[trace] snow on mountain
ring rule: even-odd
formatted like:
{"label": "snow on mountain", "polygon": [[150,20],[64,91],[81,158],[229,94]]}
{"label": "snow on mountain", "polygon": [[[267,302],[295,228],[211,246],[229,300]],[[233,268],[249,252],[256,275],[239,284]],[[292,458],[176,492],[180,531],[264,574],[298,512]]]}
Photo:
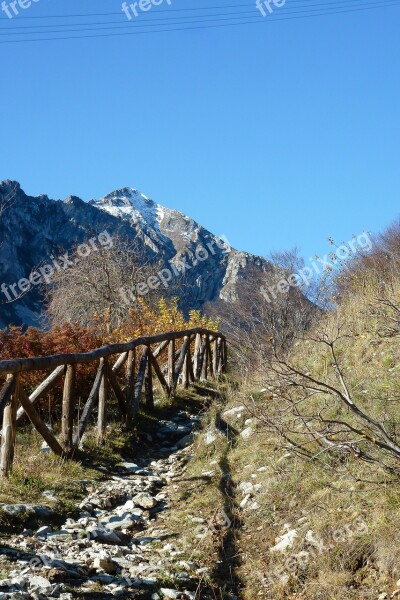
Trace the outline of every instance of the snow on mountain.
{"label": "snow on mountain", "polygon": [[136,189],[130,188],[123,188],[123,189],[112,192],[100,200],[91,202],[92,205],[103,210],[116,217],[132,220],[133,223],[139,223],[144,224],[154,229],[159,229],[159,225],[162,220],[164,211],[163,207],[157,204]]}
{"label": "snow on mountain", "polygon": [[[258,286],[274,273],[275,268],[266,259],[225,247],[219,238],[179,211],[163,207],[134,188],[123,188],[110,193],[100,200],[94,200],[88,203],[76,197],[72,196],[63,201],[50,199],[45,195],[33,197],[27,195],[16,181],[0,181],[0,206],[7,206],[0,217],[0,282],[9,286],[28,276],[34,269],[55,254],[62,253],[88,240],[96,233],[103,231],[140,245],[143,252],[144,260],[169,268],[173,265],[179,266],[174,272],[182,271],[182,275],[174,279],[170,292],[179,296],[183,309],[201,308],[210,303],[222,302],[228,304],[237,302],[242,288],[247,280]],[[0,295],[0,327],[10,323],[37,324],[43,300],[37,288],[18,301],[7,305]],[[202,257],[198,254],[199,248],[203,248]],[[7,201],[13,193],[13,202]]]}
{"label": "snow on mountain", "polygon": [[91,205],[105,211],[111,215],[128,221],[132,224],[143,234],[144,240],[154,251],[158,252],[157,241],[167,244],[172,243],[177,252],[188,244],[197,242],[202,229],[197,223],[179,211],[165,207],[155,202],[136,189],[132,188],[123,188],[110,193],[100,200],[90,202]]}

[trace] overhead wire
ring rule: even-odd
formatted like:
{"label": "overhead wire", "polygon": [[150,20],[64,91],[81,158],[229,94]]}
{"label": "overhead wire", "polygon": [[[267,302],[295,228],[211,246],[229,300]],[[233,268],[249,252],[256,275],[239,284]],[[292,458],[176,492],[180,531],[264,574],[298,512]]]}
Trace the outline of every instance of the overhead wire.
{"label": "overhead wire", "polygon": [[[115,21],[103,21],[92,23],[69,23],[37,25],[23,25],[0,27],[0,31],[21,29],[22,30],[35,28],[40,29],[45,29],[53,27],[89,26],[123,24],[128,24],[122,14],[122,19]],[[311,7],[337,8],[341,4],[353,6],[364,6],[372,3],[364,0],[329,0],[326,2],[311,3],[304,0],[300,0],[304,6],[299,6],[299,8],[307,10]],[[186,16],[178,16],[156,17],[155,15],[143,14],[144,19],[139,22],[142,24],[170,21],[170,20],[193,19],[198,19],[200,15]],[[208,19],[212,19],[215,17],[224,17],[229,20],[234,16],[237,18],[251,16],[255,15],[260,16],[255,4],[252,5],[253,10],[248,12],[244,11],[225,13],[216,13],[208,15],[203,15]],[[376,3],[384,5],[388,0],[373,0],[374,5]],[[279,14],[287,11],[289,7],[285,6],[280,9]],[[136,23],[130,23],[131,26]],[[160,10],[155,13],[159,14]],[[190,24],[190,21],[185,22]]]}
{"label": "overhead wire", "polygon": [[[77,39],[99,38],[112,37],[119,37],[131,35],[144,35],[148,34],[205,29],[239,26],[254,24],[265,24],[280,21],[294,20],[324,16],[372,10],[386,7],[399,6],[400,0],[382,0],[377,4],[370,4],[362,6],[360,2],[357,3],[357,7],[338,10],[329,9],[323,12],[310,11],[292,16],[288,13],[284,16],[280,16],[280,11],[278,16],[271,15],[267,18],[258,17],[257,20],[253,20],[231,23],[221,23],[219,19],[216,23],[204,25],[197,25],[193,27],[176,27],[168,29],[149,30],[141,31],[132,31],[117,33],[101,33],[93,35],[83,34],[85,35],[23,39],[0,40],[0,44],[22,43],[27,42],[50,41]],[[25,35],[61,33],[69,32],[65,30],[64,31],[44,32],[23,32]],[[202,21],[192,21],[191,24],[195,24]],[[75,32],[81,32],[85,29],[80,29]],[[13,34],[4,34],[6,37]],[[90,31],[96,31],[96,29],[90,29]],[[136,25],[135,29],[140,28]],[[291,11],[292,14],[296,11]]]}
{"label": "overhead wire", "polygon": [[[157,14],[163,13],[197,11],[238,8],[255,8],[255,2],[252,3],[229,5],[208,6],[173,8],[160,8],[156,10]],[[123,15],[121,9],[119,12],[97,13],[89,13],[50,15],[36,15],[28,14],[18,15],[18,20],[25,19],[73,18],[82,17],[107,16],[119,16]],[[304,0],[290,0],[290,5],[304,2]],[[0,18],[0,19],[1,20],[7,21],[7,17]],[[146,16],[146,12],[142,12],[142,16]],[[347,0],[342,0],[345,4]],[[130,0],[128,2],[129,5]]]}

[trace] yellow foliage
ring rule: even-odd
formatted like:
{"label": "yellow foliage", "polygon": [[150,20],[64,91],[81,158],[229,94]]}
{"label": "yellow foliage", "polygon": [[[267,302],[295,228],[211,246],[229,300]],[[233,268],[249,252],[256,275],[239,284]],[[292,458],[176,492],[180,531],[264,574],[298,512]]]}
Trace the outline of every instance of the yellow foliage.
{"label": "yellow foliage", "polygon": [[198,310],[192,310],[189,314],[189,318],[186,318],[182,311],[178,308],[178,298],[169,299],[161,298],[155,307],[150,306],[144,299],[139,299],[135,309],[130,310],[126,320],[116,329],[109,331],[109,313],[105,313],[98,324],[100,328],[104,333],[107,343],[119,343],[126,342],[141,336],[149,336],[172,331],[177,331],[201,327],[214,331],[218,331],[220,322],[204,315]]}

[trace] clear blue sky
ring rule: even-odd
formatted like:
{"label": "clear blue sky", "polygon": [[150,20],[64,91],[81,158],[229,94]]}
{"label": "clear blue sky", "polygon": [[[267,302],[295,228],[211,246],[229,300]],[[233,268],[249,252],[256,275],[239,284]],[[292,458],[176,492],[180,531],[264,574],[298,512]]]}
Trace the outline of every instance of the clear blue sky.
{"label": "clear blue sky", "polygon": [[[156,201],[186,213],[217,234],[225,234],[233,246],[259,254],[299,245],[305,257],[327,251],[326,237],[344,242],[364,230],[377,231],[399,215],[400,151],[400,2],[390,7],[313,18],[273,20],[257,13],[252,0],[171,0],[173,9],[248,4],[259,24],[136,35],[0,44],[2,71],[0,100],[1,130],[0,179],[17,179],[28,194],[46,193],[57,199],[73,194],[89,201],[122,186],[136,187]],[[43,20],[30,17],[54,14],[121,12],[121,0],[40,0],[11,20],[1,12],[1,41],[24,38],[5,36],[15,27],[60,23],[89,23],[108,19],[129,26],[126,16]],[[299,9],[329,0],[287,0],[285,8],[274,8],[274,18],[297,15]],[[133,20],[136,27],[169,6],[165,4]],[[347,0],[347,6],[362,5],[371,0]],[[182,11],[160,15],[181,17],[189,14]]]}

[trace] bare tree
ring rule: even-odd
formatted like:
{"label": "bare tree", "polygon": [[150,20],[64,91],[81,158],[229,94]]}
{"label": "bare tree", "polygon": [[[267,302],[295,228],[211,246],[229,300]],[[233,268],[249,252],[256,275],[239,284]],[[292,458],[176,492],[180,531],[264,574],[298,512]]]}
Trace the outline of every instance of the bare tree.
{"label": "bare tree", "polygon": [[145,284],[149,277],[155,274],[159,268],[158,263],[149,263],[144,256],[144,251],[136,244],[114,237],[111,245],[98,247],[85,257],[80,256],[78,252],[79,248],[72,253],[69,267],[56,272],[50,286],[46,287],[45,291],[47,302],[47,315],[50,321],[54,325],[66,322],[73,322],[89,326],[97,325],[102,318],[106,321],[109,329],[117,328],[124,320],[131,309],[141,310],[138,298],[145,297],[142,290],[147,289],[146,300],[150,302],[160,296],[161,290],[152,290]]}

